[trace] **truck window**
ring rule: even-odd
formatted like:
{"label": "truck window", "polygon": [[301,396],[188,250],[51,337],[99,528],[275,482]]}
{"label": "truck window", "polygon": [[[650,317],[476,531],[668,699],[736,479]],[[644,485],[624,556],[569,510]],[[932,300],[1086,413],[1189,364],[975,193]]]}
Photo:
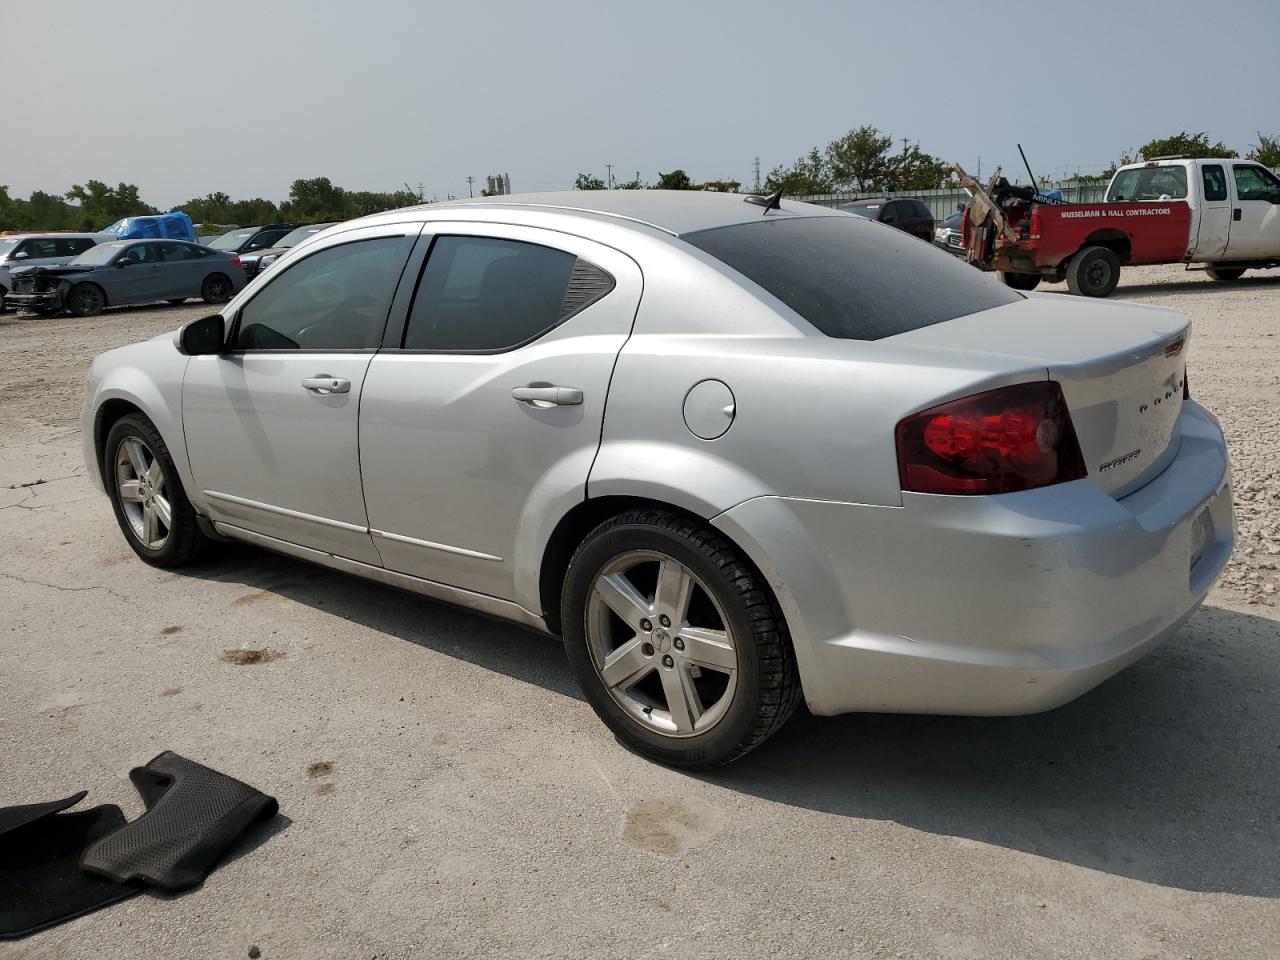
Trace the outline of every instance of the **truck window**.
{"label": "truck window", "polygon": [[1207,201],[1223,201],[1227,199],[1227,189],[1224,169],[1219,165],[1207,165],[1202,168],[1203,198]]}
{"label": "truck window", "polygon": [[1236,164],[1232,167],[1239,200],[1259,200],[1280,203],[1280,182],[1269,171],[1257,166]]}
{"label": "truck window", "polygon": [[1125,169],[1119,172],[1114,179],[1106,197],[1106,202],[1170,199],[1185,199],[1187,195],[1187,179],[1185,167],[1179,166],[1160,166]]}

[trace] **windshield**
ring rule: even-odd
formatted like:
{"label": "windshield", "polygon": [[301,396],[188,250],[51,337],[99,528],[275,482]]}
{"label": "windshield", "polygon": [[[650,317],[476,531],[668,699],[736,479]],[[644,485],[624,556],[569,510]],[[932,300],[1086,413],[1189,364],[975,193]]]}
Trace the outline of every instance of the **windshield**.
{"label": "windshield", "polygon": [[296,229],[283,237],[274,245],[279,248],[288,248],[296,245],[311,236],[312,236],[334,224],[327,223],[309,225]]}
{"label": "windshield", "polygon": [[827,336],[846,339],[876,340],[1018,301],[1022,297],[962,261],[910,235],[847,217],[826,216],[782,219],[767,219],[686,234],[682,238],[756,282]]}
{"label": "windshield", "polygon": [[222,250],[237,250],[256,234],[257,230],[243,230],[239,231],[233,231],[222,235],[211,241],[208,245],[211,249]]}
{"label": "windshield", "polygon": [[1113,181],[1106,198],[1107,202],[1170,199],[1185,199],[1187,195],[1187,180],[1186,169],[1181,166],[1162,166],[1127,169],[1119,171]]}
{"label": "windshield", "polygon": [[854,214],[863,217],[871,219],[875,219],[881,207],[880,203],[869,205],[851,205],[838,208],[843,212]]}
{"label": "windshield", "polygon": [[127,243],[118,241],[99,244],[80,254],[70,261],[69,265],[98,266],[107,264],[114,256],[126,247]]}

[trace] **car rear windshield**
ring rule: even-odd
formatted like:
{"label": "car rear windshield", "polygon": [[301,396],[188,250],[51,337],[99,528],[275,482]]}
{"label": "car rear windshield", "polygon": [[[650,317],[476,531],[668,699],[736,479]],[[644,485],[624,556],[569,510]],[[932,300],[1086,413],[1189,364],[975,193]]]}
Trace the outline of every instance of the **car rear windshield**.
{"label": "car rear windshield", "polygon": [[844,339],[877,340],[1017,301],[1023,297],[971,266],[904,232],[855,217],[828,216],[807,218],[768,219],[685,234],[683,239],[738,271],[768,291],[827,336]]}
{"label": "car rear windshield", "polygon": [[1186,169],[1182,166],[1161,166],[1121,170],[1116,175],[1106,197],[1107,202],[1158,200],[1165,198],[1172,199],[1186,199],[1188,190]]}
{"label": "car rear windshield", "polygon": [[881,208],[881,204],[860,204],[843,206],[839,208],[842,212],[854,214],[866,218],[875,219],[878,213]]}

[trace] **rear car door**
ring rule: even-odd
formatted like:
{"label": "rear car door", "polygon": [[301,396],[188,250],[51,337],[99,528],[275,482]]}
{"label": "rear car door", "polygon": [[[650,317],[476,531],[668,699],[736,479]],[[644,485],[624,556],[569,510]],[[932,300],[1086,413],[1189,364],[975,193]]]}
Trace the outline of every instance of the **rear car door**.
{"label": "rear car door", "polygon": [[1202,164],[1200,171],[1200,216],[1194,255],[1197,259],[1214,260],[1222,258],[1226,252],[1231,228],[1231,213],[1232,209],[1225,170],[1222,164]]}
{"label": "rear car door", "polygon": [[1225,259],[1229,260],[1280,259],[1280,179],[1259,164],[1238,164],[1232,166],[1235,197],[1232,222]]}
{"label": "rear car door", "polygon": [[202,267],[198,255],[193,253],[195,248],[173,242],[162,242],[157,244],[162,257],[161,270],[161,288],[160,297],[164,299],[173,299],[198,295],[202,273]]}
{"label": "rear car door", "polygon": [[424,228],[434,235],[404,330],[390,331],[388,344],[372,361],[362,398],[360,455],[370,530],[388,569],[506,599],[516,599],[517,557],[530,557],[541,526],[584,498],[588,473],[598,448],[609,381],[617,354],[629,335],[641,295],[641,272],[633,260],[618,251],[568,234],[526,227],[488,224],[435,223]]}
{"label": "rear car door", "polygon": [[191,357],[183,384],[183,424],[194,477],[212,521],[373,565],[381,561],[369,535],[361,486],[357,413],[366,371],[380,342],[403,269],[421,227],[415,223],[362,228],[333,235],[282,269],[231,314],[228,350],[220,355]]}

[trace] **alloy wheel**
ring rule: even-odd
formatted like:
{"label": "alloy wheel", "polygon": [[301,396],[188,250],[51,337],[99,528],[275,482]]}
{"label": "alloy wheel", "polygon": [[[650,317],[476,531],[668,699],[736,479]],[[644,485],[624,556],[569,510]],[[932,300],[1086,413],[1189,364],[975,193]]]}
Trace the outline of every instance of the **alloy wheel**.
{"label": "alloy wheel", "polygon": [[655,551],[634,550],[616,556],[597,573],[589,596],[586,613],[587,638],[594,666],[609,693],[634,721],[653,731],[672,737],[688,737],[704,733],[723,719],[736,691],[738,666],[735,639],[721,607],[704,583],[687,567],[671,557]]}
{"label": "alloy wheel", "polygon": [[138,437],[127,437],[116,447],[115,470],[117,490],[121,506],[135,538],[146,548],[156,550],[163,548],[170,532],[172,521],[172,508],[167,494],[164,476],[159,459]]}

